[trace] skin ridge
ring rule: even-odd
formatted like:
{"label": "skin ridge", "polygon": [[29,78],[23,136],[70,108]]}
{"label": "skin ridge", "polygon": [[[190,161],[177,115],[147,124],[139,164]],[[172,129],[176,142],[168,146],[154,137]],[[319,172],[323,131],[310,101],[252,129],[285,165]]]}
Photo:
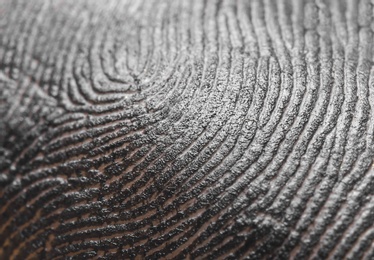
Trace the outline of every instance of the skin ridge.
{"label": "skin ridge", "polygon": [[1,0],[0,5],[0,259],[374,259],[374,165],[373,20],[373,3],[368,0],[279,0],[243,0],[81,1],[63,0],[51,1]]}

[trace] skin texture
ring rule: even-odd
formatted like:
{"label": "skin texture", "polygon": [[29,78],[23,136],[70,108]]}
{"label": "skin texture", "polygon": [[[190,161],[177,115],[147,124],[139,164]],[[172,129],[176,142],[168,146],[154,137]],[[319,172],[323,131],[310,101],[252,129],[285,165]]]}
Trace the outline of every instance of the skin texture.
{"label": "skin texture", "polygon": [[194,0],[79,1],[67,0],[0,0],[0,259],[126,259],[130,258],[167,259],[327,259],[374,259],[374,167],[374,136],[373,3],[368,0],[315,1],[287,0]]}

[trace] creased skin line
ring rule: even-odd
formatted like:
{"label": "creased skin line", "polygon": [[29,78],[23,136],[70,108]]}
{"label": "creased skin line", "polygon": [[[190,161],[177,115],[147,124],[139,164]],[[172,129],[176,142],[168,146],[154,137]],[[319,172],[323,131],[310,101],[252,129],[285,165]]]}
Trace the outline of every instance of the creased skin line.
{"label": "creased skin line", "polygon": [[158,259],[328,259],[370,259],[374,256],[373,197],[374,186],[373,45],[373,4],[368,0],[285,0],[143,1],[1,0],[0,8],[0,259],[114,259],[135,258]]}

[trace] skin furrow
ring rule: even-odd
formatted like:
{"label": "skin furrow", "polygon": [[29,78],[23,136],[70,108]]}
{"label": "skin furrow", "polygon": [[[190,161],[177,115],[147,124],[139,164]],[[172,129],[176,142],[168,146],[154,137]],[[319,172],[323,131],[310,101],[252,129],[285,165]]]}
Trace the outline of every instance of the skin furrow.
{"label": "skin furrow", "polygon": [[88,1],[59,0],[53,1],[0,0],[0,259],[372,259],[374,255],[374,134],[373,3],[369,0],[214,0]]}

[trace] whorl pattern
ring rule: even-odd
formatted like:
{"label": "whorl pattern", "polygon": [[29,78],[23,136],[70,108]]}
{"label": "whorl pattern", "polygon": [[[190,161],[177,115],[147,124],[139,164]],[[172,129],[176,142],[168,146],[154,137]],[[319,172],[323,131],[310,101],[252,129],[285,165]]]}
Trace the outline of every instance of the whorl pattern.
{"label": "whorl pattern", "polygon": [[116,259],[137,258],[196,259],[241,258],[350,259],[374,259],[374,132],[373,3],[369,0],[190,0],[76,1],[70,0],[0,0],[0,259]]}

